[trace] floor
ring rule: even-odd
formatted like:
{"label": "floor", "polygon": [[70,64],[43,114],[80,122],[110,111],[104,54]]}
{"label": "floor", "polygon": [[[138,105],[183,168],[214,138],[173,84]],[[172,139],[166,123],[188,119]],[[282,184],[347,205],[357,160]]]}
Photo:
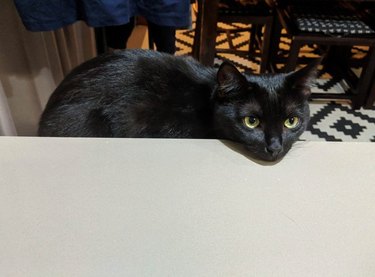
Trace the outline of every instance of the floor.
{"label": "floor", "polygon": [[[348,102],[342,101],[320,101],[316,100],[311,102],[310,106],[311,110],[311,118],[310,125],[307,131],[302,135],[301,140],[316,141],[345,141],[368,142],[375,142],[375,107],[371,109],[367,110],[362,109],[358,110],[352,110]],[[313,89],[314,92],[326,92],[343,93],[347,88],[345,81],[332,78],[326,73],[322,72]],[[224,54],[218,54],[215,60],[215,66],[217,66],[224,60],[229,60],[237,66],[242,71],[258,72],[259,68],[259,62],[256,58],[252,59],[247,59],[236,55]],[[194,30],[181,30],[177,32],[177,39],[176,43],[177,49],[177,55],[187,55],[191,54]],[[147,27],[138,25],[136,29],[128,43],[128,48],[148,48],[147,31]],[[239,33],[233,39],[233,43],[239,49],[246,50],[249,37],[249,33]],[[218,36],[217,45],[223,48],[228,47],[227,37],[223,34]],[[235,28],[237,24],[231,25],[226,24],[220,27],[227,28]],[[288,40],[282,39],[281,46],[288,47]],[[307,47],[305,50],[306,55],[313,55]],[[362,50],[358,49],[359,53]]]}

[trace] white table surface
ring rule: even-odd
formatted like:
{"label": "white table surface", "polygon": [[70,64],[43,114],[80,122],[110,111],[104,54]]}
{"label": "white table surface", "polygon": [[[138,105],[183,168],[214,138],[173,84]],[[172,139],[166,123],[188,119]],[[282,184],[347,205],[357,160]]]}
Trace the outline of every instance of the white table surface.
{"label": "white table surface", "polygon": [[211,140],[91,139],[64,139],[0,137],[0,276],[254,276],[375,276],[375,143],[337,143],[303,142],[296,145],[283,161],[273,165],[260,165],[219,141]]}

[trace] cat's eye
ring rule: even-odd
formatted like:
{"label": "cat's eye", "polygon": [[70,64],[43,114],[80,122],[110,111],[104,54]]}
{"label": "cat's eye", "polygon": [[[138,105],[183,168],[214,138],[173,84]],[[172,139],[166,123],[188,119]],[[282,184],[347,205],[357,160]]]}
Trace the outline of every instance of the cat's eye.
{"label": "cat's eye", "polygon": [[244,125],[249,128],[252,129],[256,128],[260,123],[260,121],[257,117],[253,116],[246,116],[248,117],[244,117],[243,120]]}
{"label": "cat's eye", "polygon": [[296,128],[298,126],[299,122],[299,118],[295,116],[294,117],[290,117],[285,120],[284,125],[286,128],[291,129]]}

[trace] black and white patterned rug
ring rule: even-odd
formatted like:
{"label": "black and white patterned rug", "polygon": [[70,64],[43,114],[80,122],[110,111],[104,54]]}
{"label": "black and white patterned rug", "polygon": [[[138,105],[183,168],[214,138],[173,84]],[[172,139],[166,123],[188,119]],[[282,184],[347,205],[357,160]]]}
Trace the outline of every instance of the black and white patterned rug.
{"label": "black and white patterned rug", "polygon": [[[310,102],[311,116],[310,124],[308,129],[301,137],[302,140],[316,141],[352,141],[375,142],[375,106],[371,109],[366,109],[353,110],[347,101],[330,101],[314,100]],[[259,72],[259,59],[255,57],[250,59],[239,55],[218,53],[215,59],[215,66],[217,66],[224,60],[229,60],[240,70],[244,72]],[[315,92],[343,93],[349,88],[343,79],[336,79],[324,72],[320,72],[318,79],[312,90]],[[177,41],[176,43],[178,55],[191,55],[194,32],[193,30],[182,30],[177,32]],[[248,50],[249,32],[232,33],[232,41],[237,50]],[[217,47],[221,48],[225,48],[229,47],[228,41],[225,32],[217,36]],[[316,55],[312,49],[308,47],[302,48],[303,54],[310,57]],[[280,45],[281,49],[288,49],[289,45],[289,39],[282,37]],[[243,27],[241,24],[221,24],[224,29]],[[357,51],[360,55],[362,50],[358,47]]]}

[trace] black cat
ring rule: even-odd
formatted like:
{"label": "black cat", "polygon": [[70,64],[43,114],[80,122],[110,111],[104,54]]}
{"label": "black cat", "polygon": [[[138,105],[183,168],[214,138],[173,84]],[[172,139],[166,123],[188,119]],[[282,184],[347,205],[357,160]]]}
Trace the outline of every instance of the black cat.
{"label": "black cat", "polygon": [[97,57],[79,66],[68,75],[53,93],[40,120],[39,136],[109,137],[187,138],[208,138],[227,139],[243,144],[254,157],[266,160],[276,160],[284,156],[306,128],[309,118],[308,98],[310,94],[310,83],[315,78],[316,63],[308,66],[294,73],[269,75],[256,75],[244,76],[230,63],[225,62],[217,69],[206,67],[191,58],[179,57],[148,50],[126,50],[122,52]]}

